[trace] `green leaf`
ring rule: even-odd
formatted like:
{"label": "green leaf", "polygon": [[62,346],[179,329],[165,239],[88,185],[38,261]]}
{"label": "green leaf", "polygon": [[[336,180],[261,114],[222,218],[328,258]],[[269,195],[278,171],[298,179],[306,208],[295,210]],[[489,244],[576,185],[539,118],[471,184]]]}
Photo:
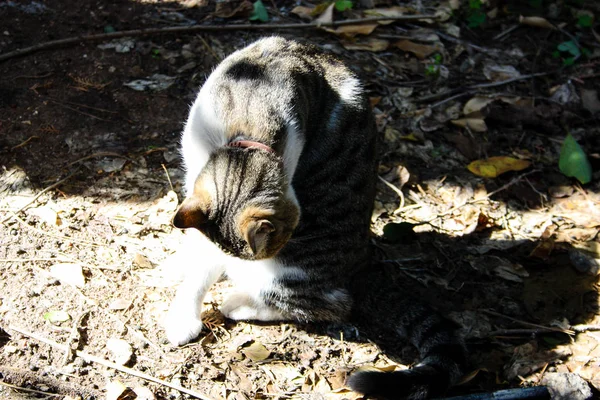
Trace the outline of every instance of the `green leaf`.
{"label": "green leaf", "polygon": [[593,17],[589,15],[581,15],[578,20],[577,23],[578,26],[582,28],[588,28],[592,26],[593,24]]}
{"label": "green leaf", "polygon": [[568,41],[560,43],[557,47],[559,51],[567,52],[576,57],[580,55],[580,51],[578,45],[573,41]]}
{"label": "green leaf", "polygon": [[353,4],[351,0],[336,0],[335,2],[335,6],[336,10],[342,12],[353,7]]}
{"label": "green leaf", "polygon": [[53,324],[58,324],[58,323],[67,321],[71,318],[69,314],[67,312],[63,311],[50,311],[43,314],[43,318]]}
{"label": "green leaf", "polygon": [[468,16],[467,21],[468,21],[468,25],[470,28],[474,28],[478,27],[483,24],[486,20],[486,14],[481,11],[477,11]]}
{"label": "green leaf", "polygon": [[249,20],[253,21],[258,20],[262,22],[267,22],[269,19],[268,13],[262,1],[261,0],[257,0],[254,4],[254,9],[250,17],[249,16]]}
{"label": "green leaf", "polygon": [[583,184],[590,182],[592,177],[592,171],[591,166],[584,151],[569,132],[566,137],[561,149],[559,164],[560,171],[565,175],[569,177],[574,177]]}
{"label": "green leaf", "polygon": [[475,9],[479,10],[480,9],[482,4],[481,0],[469,0],[469,8],[474,10]]}

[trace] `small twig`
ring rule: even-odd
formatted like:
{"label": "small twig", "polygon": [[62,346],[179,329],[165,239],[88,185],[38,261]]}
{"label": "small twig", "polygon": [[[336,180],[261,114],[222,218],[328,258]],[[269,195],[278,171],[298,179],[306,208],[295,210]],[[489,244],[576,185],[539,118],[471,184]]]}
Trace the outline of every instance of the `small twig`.
{"label": "small twig", "polygon": [[117,114],[117,112],[100,108],[77,103],[64,100],[63,101],[59,101],[55,99],[51,98],[49,98],[49,100],[58,104],[69,104],[74,106],[79,107],[85,108],[106,113]]}
{"label": "small twig", "polygon": [[45,232],[30,225],[22,219],[15,215],[13,218],[19,222],[23,226],[43,236],[48,236],[68,241],[75,243],[88,245],[98,247],[105,247],[106,245],[94,242],[84,240],[76,239],[71,237],[60,235],[54,234],[47,232]]}
{"label": "small twig", "polygon": [[170,176],[166,167],[162,162],[161,165],[163,169],[164,170],[168,181],[171,189],[174,193],[174,188],[172,182],[170,178]]}
{"label": "small twig", "polygon": [[[83,351],[78,350],[74,353],[79,357],[89,362],[93,362],[145,380],[159,384],[179,391],[200,399],[213,400],[208,396],[172,383],[156,378],[152,376],[112,362],[90,354]],[[24,335],[59,349],[63,351],[67,351],[67,346],[58,343],[54,341],[10,324],[8,328]]]}
{"label": "small twig", "polygon": [[39,139],[39,136],[33,135],[21,143],[17,145],[12,147],[10,150],[12,151],[16,149],[24,146],[32,140],[35,139]]}
{"label": "small twig", "polygon": [[483,309],[481,311],[487,314],[507,319],[525,326],[541,329],[548,331],[551,331],[573,335],[576,333],[572,330],[567,330],[560,328],[553,327],[549,327],[524,321],[516,319],[512,317],[501,314],[491,310],[487,310]]}
{"label": "small twig", "polygon": [[582,324],[578,325],[572,326],[570,328],[574,331],[578,333],[581,333],[591,331],[600,331],[600,325],[593,325]]}
{"label": "small twig", "polygon": [[79,340],[79,326],[84,317],[91,311],[89,310],[85,310],[75,318],[73,322],[71,332],[65,346],[66,349],[64,358],[62,363],[65,365],[71,361],[75,349],[72,348],[72,344],[75,340]]}
{"label": "small twig", "polygon": [[538,328],[532,329],[534,328],[524,329],[502,329],[490,332],[488,336],[492,337],[501,336],[529,335],[536,335],[544,333],[564,333],[563,331],[559,332],[549,327],[547,328]]}
{"label": "small twig", "polygon": [[498,40],[511,33],[515,30],[519,28],[522,25],[518,24],[515,24],[508,28],[503,31],[492,38],[493,42],[494,41]]}
{"label": "small twig", "polygon": [[103,121],[111,121],[108,119],[102,118],[97,116],[80,110],[63,103],[53,100],[49,100],[65,108],[78,113],[82,115],[88,116],[88,117]]}
{"label": "small twig", "polygon": [[69,179],[78,172],[78,169],[69,174],[64,178],[47,187],[41,191],[30,201],[1,221],[2,224],[4,224],[14,217],[19,213],[24,210],[32,204],[41,196],[45,193],[55,188],[63,183]]}
{"label": "small twig", "polygon": [[23,391],[31,393],[33,393],[45,396],[49,396],[54,397],[63,396],[62,394],[58,394],[45,392],[37,390],[22,387],[14,385],[1,381],[0,380],[0,385],[3,386],[19,391]]}
{"label": "small twig", "polygon": [[73,37],[46,42],[20,49],[0,55],[0,62],[16,57],[33,53],[39,51],[57,47],[70,45],[86,41],[102,41],[125,37],[133,37],[160,34],[200,32],[218,32],[242,30],[267,30],[290,29],[317,29],[327,27],[334,27],[383,21],[406,21],[435,20],[440,19],[436,16],[432,15],[404,15],[406,16],[386,17],[372,17],[329,22],[311,23],[269,24],[250,24],[228,25],[200,25],[142,29],[91,35]]}
{"label": "small twig", "polygon": [[392,184],[388,182],[380,176],[378,176],[379,180],[382,182],[391,189],[399,196],[400,200],[400,204],[397,209],[403,209],[404,207],[405,202],[405,198],[403,193],[399,188]]}
{"label": "small twig", "polygon": [[132,159],[126,156],[124,156],[118,153],[110,152],[99,152],[81,158],[67,164],[67,168],[68,167],[81,162],[86,161],[93,158],[100,157],[112,157],[121,158],[125,159],[129,161],[133,161]]}
{"label": "small twig", "polygon": [[436,103],[429,105],[428,108],[435,108],[446,103],[459,98],[465,96],[473,94],[473,91],[466,91],[468,92],[463,92],[447,98]]}

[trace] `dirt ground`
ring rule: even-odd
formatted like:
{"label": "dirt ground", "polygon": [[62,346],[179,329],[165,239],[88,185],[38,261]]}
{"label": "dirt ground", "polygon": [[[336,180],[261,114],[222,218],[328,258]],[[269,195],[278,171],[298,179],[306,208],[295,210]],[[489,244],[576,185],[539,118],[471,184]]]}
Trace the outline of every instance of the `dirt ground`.
{"label": "dirt ground", "polygon": [[[514,7],[511,2],[490,2],[484,7],[488,17],[482,26],[470,27],[468,4],[452,10],[454,2],[416,1],[402,4],[404,13],[447,15],[438,21],[395,22],[354,38],[320,30],[203,32],[139,36],[56,47],[0,62],[0,398],[163,399],[195,398],[232,399],[272,398],[351,399],[357,396],[344,387],[345,375],[357,367],[406,368],[416,359],[412,348],[356,326],[235,323],[223,320],[215,309],[230,288],[226,281],[218,283],[205,302],[207,329],[198,341],[178,349],[167,343],[161,321],[174,294],[178,273],[159,267],[182,239],[182,233],[171,228],[170,220],[181,196],[182,175],[177,141],[189,107],[206,76],[225,55],[259,37],[276,33],[314,43],[343,57],[362,78],[371,97],[382,140],[379,190],[373,221],[373,240],[378,260],[398,276],[398,289],[432,304],[463,327],[472,367],[463,385],[452,389],[449,396],[538,385],[553,373],[574,373],[593,391],[600,389],[600,182],[600,174],[599,29],[577,26],[574,9],[600,16],[596,2],[544,2],[543,8]],[[0,55],[51,40],[134,29],[207,24],[249,23],[238,3],[225,2],[233,16],[205,1],[160,2],[26,1],[0,2]],[[593,172],[592,181],[584,186],[560,173],[558,166],[561,145],[569,131],[588,155]],[[509,156],[527,162],[527,168],[489,179],[468,171],[469,162],[494,156]],[[291,12],[294,1],[265,2],[273,24],[307,22]],[[557,54],[557,45],[575,37],[588,51],[569,65],[565,52]],[[566,23],[560,29],[519,24],[518,15],[548,16]],[[366,17],[358,10],[335,13],[338,20]]]}

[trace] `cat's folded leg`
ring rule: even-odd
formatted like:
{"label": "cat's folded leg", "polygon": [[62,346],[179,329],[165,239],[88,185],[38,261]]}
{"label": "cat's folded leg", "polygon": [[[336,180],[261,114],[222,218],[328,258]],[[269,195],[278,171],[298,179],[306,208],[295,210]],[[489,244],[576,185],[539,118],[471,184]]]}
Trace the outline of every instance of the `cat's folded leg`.
{"label": "cat's folded leg", "polygon": [[217,281],[224,271],[224,266],[219,260],[211,257],[199,257],[198,248],[188,246],[180,250],[185,256],[186,252],[196,252],[188,257],[183,257],[179,255],[178,259],[186,261],[184,279],[178,288],[176,295],[169,308],[164,324],[165,329],[168,340],[174,345],[183,345],[196,338],[202,329],[201,308],[204,297],[211,286]]}
{"label": "cat's folded leg", "polygon": [[221,313],[226,317],[233,320],[248,320],[271,321],[283,320],[287,319],[281,311],[275,308],[267,306],[267,305],[254,299],[248,294],[240,292],[237,292],[230,295],[224,302],[220,308]]}

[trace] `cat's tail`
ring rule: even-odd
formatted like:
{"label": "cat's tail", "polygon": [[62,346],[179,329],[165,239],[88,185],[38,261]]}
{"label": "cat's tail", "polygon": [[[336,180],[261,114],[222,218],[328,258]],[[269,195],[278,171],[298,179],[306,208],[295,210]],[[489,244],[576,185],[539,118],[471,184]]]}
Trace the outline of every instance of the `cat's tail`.
{"label": "cat's tail", "polygon": [[391,278],[380,265],[372,265],[371,270],[358,277],[354,284],[354,320],[408,341],[416,347],[420,355],[420,362],[411,369],[392,372],[383,372],[360,370],[352,374],[348,381],[349,386],[355,391],[371,396],[399,399],[419,400],[441,395],[461,378],[466,369],[466,352],[463,341],[457,333],[457,324],[444,318],[426,305],[412,298],[410,293],[401,293]]}

